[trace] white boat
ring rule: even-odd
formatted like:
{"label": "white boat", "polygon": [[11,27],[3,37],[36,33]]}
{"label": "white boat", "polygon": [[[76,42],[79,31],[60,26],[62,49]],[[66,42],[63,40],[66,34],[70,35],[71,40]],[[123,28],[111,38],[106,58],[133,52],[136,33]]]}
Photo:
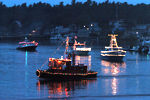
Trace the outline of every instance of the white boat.
{"label": "white boat", "polygon": [[88,55],[88,54],[91,50],[91,48],[85,47],[86,43],[85,42],[83,43],[78,42],[75,40],[73,47],[73,51],[75,54],[84,55]]}
{"label": "white boat", "polygon": [[110,34],[107,36],[111,36],[110,46],[105,47],[105,51],[101,51],[101,58],[105,60],[114,61],[122,61],[124,56],[125,56],[126,52],[126,51],[123,50],[122,47],[118,47],[117,41],[116,40],[116,36],[117,36],[119,35]]}
{"label": "white boat", "polygon": [[34,41],[32,41],[30,42],[27,38],[26,36],[25,39],[23,42],[19,42],[19,46],[16,48],[19,50],[31,51],[35,51],[36,47],[37,49],[38,43]]}

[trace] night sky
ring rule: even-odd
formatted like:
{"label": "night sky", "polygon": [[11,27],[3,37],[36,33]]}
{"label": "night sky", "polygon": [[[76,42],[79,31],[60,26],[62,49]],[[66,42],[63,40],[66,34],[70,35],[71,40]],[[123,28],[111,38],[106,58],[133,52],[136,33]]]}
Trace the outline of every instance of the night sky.
{"label": "night sky", "polygon": [[[23,3],[27,3],[27,5],[28,5],[39,2],[39,1],[49,3],[52,5],[60,4],[58,3],[62,1],[65,3],[63,4],[71,4],[71,1],[73,0],[0,0],[2,2],[4,3],[2,4],[5,4],[10,7],[11,6],[15,5],[19,5]],[[150,4],[150,0],[109,0],[111,3],[112,1],[119,2],[128,2],[130,4],[136,4],[141,3]],[[91,1],[103,2],[106,0],[93,0]],[[77,1],[84,2],[88,0],[86,0],[75,0]]]}

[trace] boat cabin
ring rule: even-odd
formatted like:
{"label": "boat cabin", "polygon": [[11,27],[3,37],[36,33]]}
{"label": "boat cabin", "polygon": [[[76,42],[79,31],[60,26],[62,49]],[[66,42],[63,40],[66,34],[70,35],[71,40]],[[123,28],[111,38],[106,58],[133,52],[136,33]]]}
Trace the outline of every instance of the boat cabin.
{"label": "boat cabin", "polygon": [[72,65],[71,63],[71,59],[66,59],[60,58],[62,59],[49,58],[49,64],[48,62],[49,70],[49,71],[54,72],[62,72],[66,73],[64,72],[77,73],[86,73],[87,71],[87,66],[83,65],[85,64]]}

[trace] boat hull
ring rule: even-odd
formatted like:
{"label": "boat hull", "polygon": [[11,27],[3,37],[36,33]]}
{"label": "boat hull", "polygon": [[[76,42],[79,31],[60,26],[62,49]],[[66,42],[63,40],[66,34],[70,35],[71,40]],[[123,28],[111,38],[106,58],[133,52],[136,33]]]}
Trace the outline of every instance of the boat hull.
{"label": "boat hull", "polygon": [[36,70],[36,75],[40,78],[44,78],[52,80],[69,80],[80,79],[95,78],[97,77],[97,73],[96,72],[90,73],[83,73],[85,74],[81,73],[83,74],[79,73],[81,74],[78,73],[78,75],[74,73],[75,74],[71,73],[62,73],[64,74],[56,73],[52,73],[46,72],[39,70],[37,72]]}
{"label": "boat hull", "polygon": [[125,56],[101,56],[101,59],[109,61],[123,61],[123,57]]}
{"label": "boat hull", "polygon": [[28,51],[35,51],[37,47],[38,46],[29,46],[25,47],[20,47],[16,48],[19,50]]}

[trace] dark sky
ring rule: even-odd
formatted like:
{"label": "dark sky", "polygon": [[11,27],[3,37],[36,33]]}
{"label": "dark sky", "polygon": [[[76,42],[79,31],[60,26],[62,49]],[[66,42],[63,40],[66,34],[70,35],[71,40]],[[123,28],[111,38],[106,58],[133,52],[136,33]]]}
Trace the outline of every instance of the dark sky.
{"label": "dark sky", "polygon": [[[0,0],[2,2],[8,6],[12,6],[16,4],[16,5],[24,3],[27,3],[27,5],[39,2],[39,1],[49,3],[52,5],[60,4],[58,3],[62,1],[65,3],[63,4],[70,4],[72,0]],[[127,3],[132,4],[143,3],[150,4],[150,0],[109,0],[111,3],[112,1],[119,2],[129,2]],[[91,1],[103,2],[106,0],[93,0]],[[75,0],[77,1],[84,2],[88,0],[86,0]]]}

